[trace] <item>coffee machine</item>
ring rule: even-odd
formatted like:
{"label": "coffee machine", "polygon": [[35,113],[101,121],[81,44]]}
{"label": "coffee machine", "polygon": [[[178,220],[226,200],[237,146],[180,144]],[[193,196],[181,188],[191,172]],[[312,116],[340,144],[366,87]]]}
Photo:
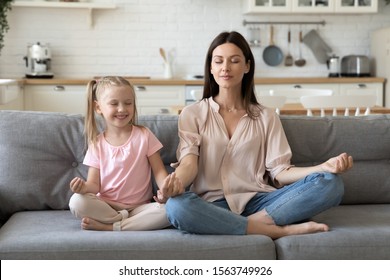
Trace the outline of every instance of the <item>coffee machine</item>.
{"label": "coffee machine", "polygon": [[26,78],[53,78],[54,74],[50,72],[51,66],[51,54],[50,50],[48,46],[42,45],[38,42],[28,46],[27,54],[24,58],[28,70],[26,73]]}

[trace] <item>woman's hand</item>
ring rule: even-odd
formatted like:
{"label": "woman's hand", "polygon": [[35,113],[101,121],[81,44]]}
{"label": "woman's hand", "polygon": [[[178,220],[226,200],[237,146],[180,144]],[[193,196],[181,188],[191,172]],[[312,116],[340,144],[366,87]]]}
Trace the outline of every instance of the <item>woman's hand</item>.
{"label": "woman's hand", "polygon": [[170,197],[176,196],[183,193],[184,191],[183,185],[180,179],[176,176],[175,172],[174,172],[170,174],[165,178],[165,179],[162,186],[160,188],[160,196],[166,199]]}
{"label": "woman's hand", "polygon": [[70,183],[70,188],[74,193],[78,193],[81,194],[85,193],[85,181],[82,179],[78,177],[75,177]]}
{"label": "woman's hand", "polygon": [[331,158],[327,161],[320,165],[324,172],[336,173],[342,173],[352,168],[353,166],[353,160],[352,156],[351,156],[346,153],[343,153],[338,156]]}

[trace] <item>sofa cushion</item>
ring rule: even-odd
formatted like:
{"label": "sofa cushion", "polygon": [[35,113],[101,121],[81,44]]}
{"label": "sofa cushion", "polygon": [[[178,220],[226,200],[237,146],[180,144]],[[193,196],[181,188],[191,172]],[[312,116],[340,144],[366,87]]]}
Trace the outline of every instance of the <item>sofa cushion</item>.
{"label": "sofa cushion", "polygon": [[269,237],[259,235],[241,236],[203,235],[186,234],[174,229],[168,229],[152,231],[130,231],[120,232],[98,231],[85,231],[80,228],[80,220],[76,219],[69,211],[49,211],[27,211],[14,214],[4,226],[0,228],[0,259],[86,259],[90,260],[97,259],[163,259],[172,260],[195,259],[243,259],[275,259],[275,245]]}
{"label": "sofa cushion", "polygon": [[178,115],[159,115],[153,116],[141,115],[138,119],[138,123],[147,127],[151,130],[160,141],[164,145],[160,153],[163,161],[166,166],[170,166],[170,164],[176,162],[176,150],[178,146],[179,141],[178,134]]}
{"label": "sofa cushion", "polygon": [[314,218],[315,221],[326,223],[330,226],[330,232],[283,237],[275,241],[278,259],[301,260],[384,260],[390,260],[390,205],[381,204],[383,205],[345,205],[336,207],[322,213]]}
{"label": "sofa cushion", "polygon": [[380,203],[390,203],[390,178],[389,174],[390,166],[390,115],[369,115],[371,116],[353,117],[317,117],[295,116],[281,116],[282,123],[284,128],[293,153],[292,162],[298,166],[306,166],[320,163],[345,151],[354,157],[354,167],[349,171],[341,175],[345,184],[345,194],[342,203],[347,204]]}
{"label": "sofa cushion", "polygon": [[68,203],[71,193],[69,186],[70,180],[76,176],[86,177],[87,168],[82,164],[85,148],[83,133],[83,120],[80,116],[55,113],[8,111],[0,111],[0,222],[3,223],[15,212],[27,210],[60,209],[68,209]]}

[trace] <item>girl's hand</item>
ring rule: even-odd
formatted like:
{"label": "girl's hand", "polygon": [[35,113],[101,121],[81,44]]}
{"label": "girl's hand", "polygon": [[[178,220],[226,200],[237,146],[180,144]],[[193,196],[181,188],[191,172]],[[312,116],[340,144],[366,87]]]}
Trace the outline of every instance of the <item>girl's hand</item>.
{"label": "girl's hand", "polygon": [[166,203],[166,202],[168,198],[164,197],[161,191],[159,190],[157,190],[157,195],[152,197],[154,198],[153,199],[157,202],[162,204]]}
{"label": "girl's hand", "polygon": [[86,192],[82,190],[85,189],[85,181],[82,179],[78,177],[75,177],[70,183],[70,189],[75,193],[77,193],[82,194]]}
{"label": "girl's hand", "polygon": [[327,161],[322,164],[321,166],[323,170],[324,171],[332,173],[341,173],[346,171],[352,168],[353,166],[353,160],[352,156],[351,156],[346,153],[343,153],[339,155],[339,156],[331,158]]}

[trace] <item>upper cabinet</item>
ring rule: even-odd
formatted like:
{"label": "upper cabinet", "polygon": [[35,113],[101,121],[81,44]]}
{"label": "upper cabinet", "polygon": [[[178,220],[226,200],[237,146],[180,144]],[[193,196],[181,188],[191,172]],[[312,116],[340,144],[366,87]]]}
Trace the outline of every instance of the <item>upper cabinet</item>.
{"label": "upper cabinet", "polygon": [[292,12],[301,13],[332,13],[335,11],[334,2],[338,2],[339,0],[335,1],[331,0],[322,1],[306,0],[293,0]]}
{"label": "upper cabinet", "polygon": [[245,0],[244,3],[244,13],[290,13],[292,10],[292,5],[291,0]]}
{"label": "upper cabinet", "polygon": [[244,0],[243,12],[247,14],[264,13],[335,13],[374,13],[378,12],[378,0]]}
{"label": "upper cabinet", "polygon": [[336,12],[343,13],[374,13],[378,12],[378,0],[343,0],[339,1],[336,1],[335,10]]}

